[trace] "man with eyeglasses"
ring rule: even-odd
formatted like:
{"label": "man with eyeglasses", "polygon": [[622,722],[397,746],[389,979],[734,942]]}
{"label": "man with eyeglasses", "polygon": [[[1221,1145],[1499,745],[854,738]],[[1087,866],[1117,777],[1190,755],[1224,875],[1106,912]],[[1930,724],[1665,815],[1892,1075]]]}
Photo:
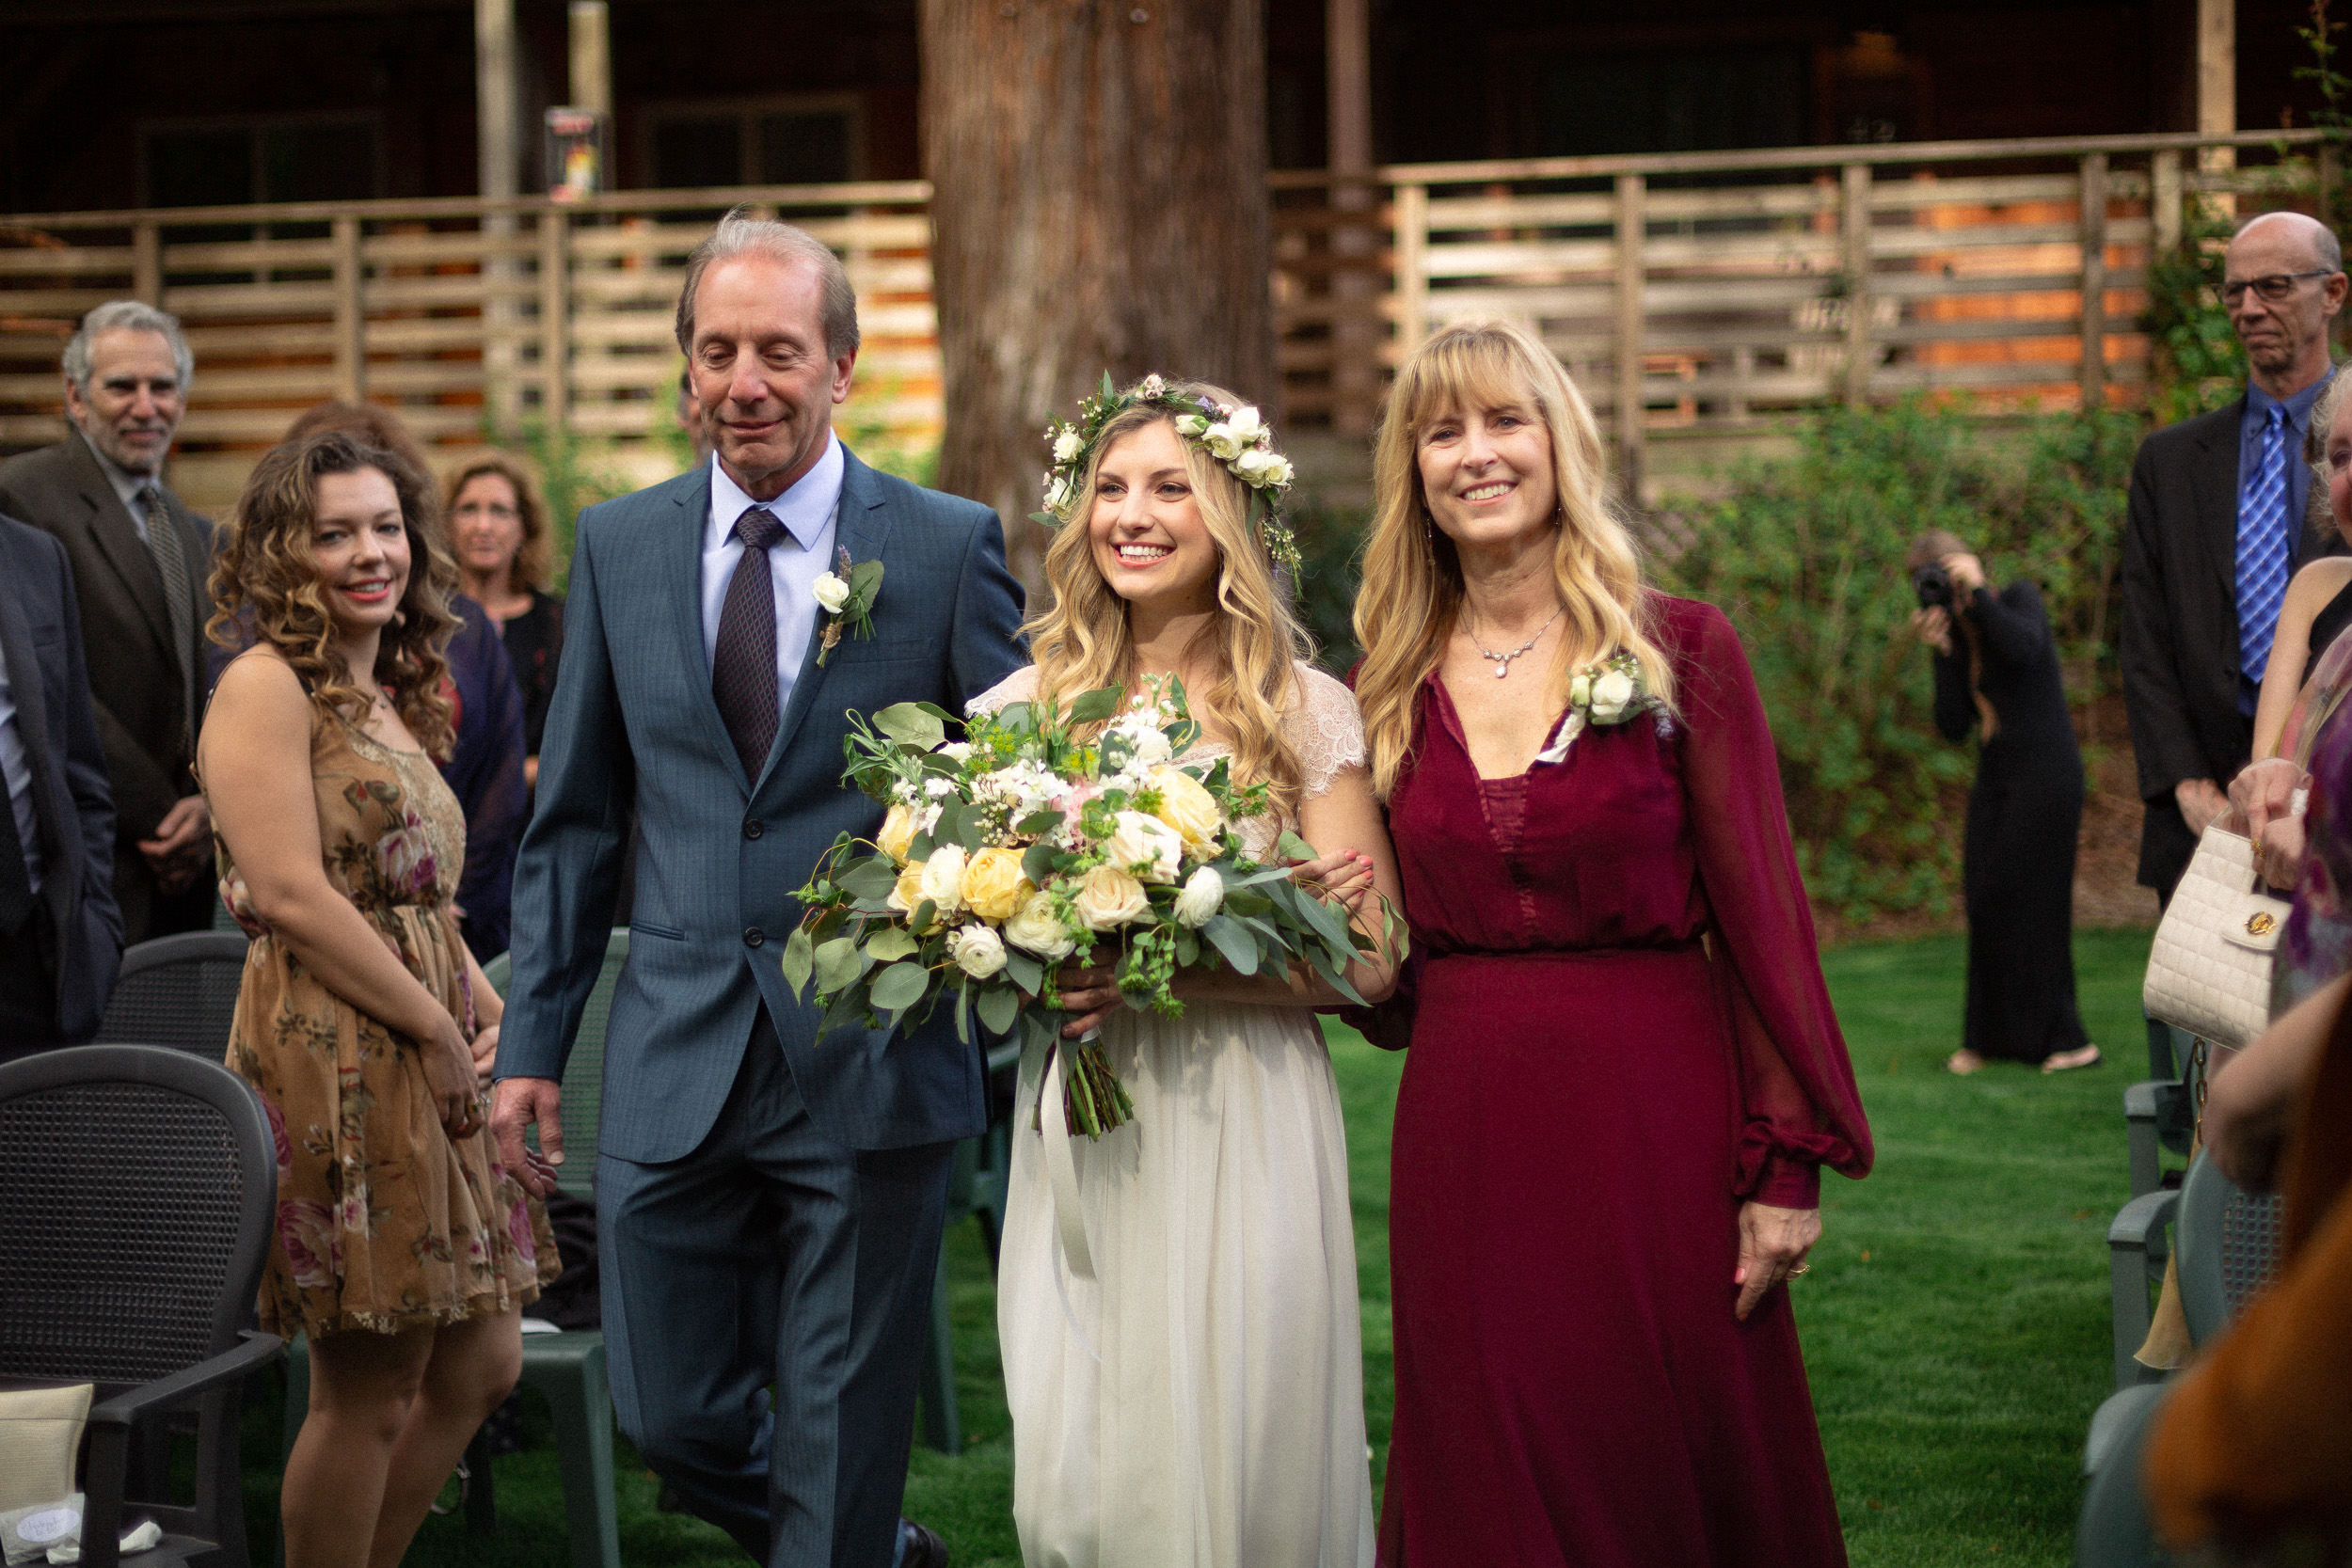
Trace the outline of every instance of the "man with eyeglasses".
{"label": "man with eyeglasses", "polygon": [[2125,698],[2145,813],[2137,879],[2168,902],[2205,827],[2227,813],[2226,784],[2249,759],[2256,702],[2288,579],[2304,561],[2344,548],[2329,525],[2324,489],[2314,488],[2304,452],[2312,406],[2333,372],[2327,335],[2348,290],[2339,240],[2325,226],[2300,214],[2272,212],[2245,223],[2227,248],[2223,299],[2249,363],[2247,392],[2226,407],[2159,430],[2141,443],[2131,483],[2124,551],[2122,661]]}

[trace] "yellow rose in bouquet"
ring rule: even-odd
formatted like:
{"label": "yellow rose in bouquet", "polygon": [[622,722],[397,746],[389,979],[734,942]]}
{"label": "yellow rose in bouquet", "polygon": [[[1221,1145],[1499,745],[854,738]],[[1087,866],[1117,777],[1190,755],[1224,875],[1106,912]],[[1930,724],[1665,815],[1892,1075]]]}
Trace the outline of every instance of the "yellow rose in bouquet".
{"label": "yellow rose in bouquet", "polygon": [[1000,924],[1013,916],[1034,886],[1023,877],[1023,852],[1009,847],[986,847],[974,854],[962,872],[959,888],[965,907],[984,920]]}
{"label": "yellow rose in bouquet", "polygon": [[1190,849],[1202,852],[1215,848],[1224,817],[1213,795],[1198,779],[1177,768],[1164,767],[1155,770],[1151,777],[1152,787],[1159,793],[1161,803],[1155,815],[1159,820],[1176,831]]}
{"label": "yellow rose in bouquet", "polygon": [[889,809],[876,836],[877,847],[900,867],[906,864],[915,832],[915,818],[911,808],[902,803],[894,803]]}

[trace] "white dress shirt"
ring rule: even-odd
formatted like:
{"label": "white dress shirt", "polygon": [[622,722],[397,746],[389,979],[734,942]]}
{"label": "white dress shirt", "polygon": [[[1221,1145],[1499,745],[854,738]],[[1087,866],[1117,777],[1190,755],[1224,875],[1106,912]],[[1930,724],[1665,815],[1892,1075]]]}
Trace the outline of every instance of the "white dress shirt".
{"label": "white dress shirt", "polygon": [[724,600],[744,547],[734,530],[744,510],[759,505],[775,516],[787,534],[767,551],[776,615],[777,714],[782,721],[818,622],[818,609],[812,591],[816,577],[834,566],[836,521],[846,465],[844,449],[829,430],[825,451],[814,466],[786,492],[766,502],[754,500],[732,479],[714,452],[710,460],[710,504],[701,553],[699,583],[707,672],[713,666]]}
{"label": "white dress shirt", "polygon": [[42,883],[43,867],[35,804],[31,798],[31,762],[20,731],[17,708],[6,658],[0,658],[0,779],[14,820],[32,892],[39,894]]}

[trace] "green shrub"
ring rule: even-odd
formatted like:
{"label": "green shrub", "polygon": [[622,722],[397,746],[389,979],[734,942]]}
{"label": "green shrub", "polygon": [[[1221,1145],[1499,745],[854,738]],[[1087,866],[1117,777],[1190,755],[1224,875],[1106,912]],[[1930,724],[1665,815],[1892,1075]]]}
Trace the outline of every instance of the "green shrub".
{"label": "green shrub", "polygon": [[1723,499],[1681,515],[1686,548],[1652,567],[1661,587],[1717,604],[1733,621],[1749,654],[1772,726],[1800,862],[1814,897],[1857,923],[1886,912],[1948,910],[1960,856],[1962,799],[1975,758],[1933,731],[1930,659],[1907,627],[1915,601],[1903,563],[1910,542],[1926,529],[1946,528],[1977,547],[1995,586],[2027,576],[2042,585],[2074,703],[2113,688],[2122,526],[2129,467],[2141,426],[2135,416],[2115,412],[2036,417],[1994,424],[1955,407],[1914,400],[1883,410],[1826,412],[1806,422],[1794,455],[1742,464]]}

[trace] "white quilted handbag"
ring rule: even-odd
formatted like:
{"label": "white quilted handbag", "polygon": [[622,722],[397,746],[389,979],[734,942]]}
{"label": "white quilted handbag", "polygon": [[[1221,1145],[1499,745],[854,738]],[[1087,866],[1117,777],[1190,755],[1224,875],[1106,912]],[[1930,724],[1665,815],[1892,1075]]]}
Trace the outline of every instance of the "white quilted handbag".
{"label": "white quilted handbag", "polygon": [[2167,909],[2154,938],[2144,984],[2143,1003],[2147,1015],[2223,1047],[2241,1048],[2267,1026],[2274,952],[2291,906],[2259,890],[2250,840],[2217,825],[2208,827]]}

